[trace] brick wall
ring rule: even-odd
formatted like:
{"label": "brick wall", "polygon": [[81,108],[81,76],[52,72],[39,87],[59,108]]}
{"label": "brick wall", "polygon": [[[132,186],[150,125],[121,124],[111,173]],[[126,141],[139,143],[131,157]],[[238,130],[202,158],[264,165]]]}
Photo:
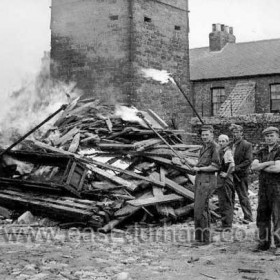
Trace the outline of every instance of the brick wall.
{"label": "brick wall", "polygon": [[[280,74],[260,77],[255,77],[248,79],[243,78],[237,79],[220,80],[202,81],[192,81],[192,91],[194,95],[196,107],[200,114],[206,116],[211,116],[211,88],[216,87],[224,87],[227,98],[231,92],[238,82],[255,82],[256,86],[255,103],[256,113],[266,113],[270,112],[270,84],[276,83],[280,83]],[[241,108],[245,115],[246,113],[245,108]]]}
{"label": "brick wall", "polygon": [[[206,123],[204,124],[209,124],[213,125],[215,131],[214,132],[216,140],[220,134],[227,134],[232,139],[231,131],[230,133],[229,126],[233,123],[244,126],[243,127],[244,138],[254,144],[258,144],[264,141],[262,134],[263,129],[269,126],[274,126],[280,128],[280,114],[265,113],[267,114],[256,114],[239,116],[227,118],[215,117],[206,117],[202,120]],[[200,133],[201,125],[200,121],[196,118],[192,118],[191,122],[193,130],[193,132],[197,133],[197,136],[193,137],[193,143],[197,144],[201,144]]]}
{"label": "brick wall", "polygon": [[139,72],[142,67],[149,68],[164,69],[174,74],[179,81],[183,89],[190,95],[189,69],[188,10],[187,0],[57,0],[53,0],[51,26],[52,33],[51,46],[51,57],[54,62],[52,69],[52,76],[62,81],[76,81],[78,86],[88,96],[97,96],[111,102],[125,102],[136,106],[141,109],[150,108],[160,115],[168,123],[174,118],[180,128],[190,129],[189,121],[192,113],[189,107],[179,91],[174,85],[161,85],[157,82],[143,79]]}

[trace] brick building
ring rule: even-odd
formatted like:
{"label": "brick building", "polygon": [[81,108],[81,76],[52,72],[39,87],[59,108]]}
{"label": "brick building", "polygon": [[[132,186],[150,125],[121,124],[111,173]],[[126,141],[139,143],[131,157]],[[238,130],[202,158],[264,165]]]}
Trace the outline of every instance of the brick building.
{"label": "brick building", "polygon": [[[190,49],[190,71],[192,86],[192,91],[195,101],[195,105],[198,111],[204,118],[205,122],[214,124],[219,132],[227,132],[224,127],[233,122],[244,124],[248,129],[247,137],[252,140],[252,142],[261,140],[256,138],[256,134],[261,138],[260,132],[265,125],[272,124],[276,125],[280,120],[279,116],[280,110],[280,57],[279,53],[280,45],[280,39],[266,40],[242,43],[236,43],[233,28],[220,24],[213,24],[212,31],[209,35],[209,47]],[[194,123],[198,124],[194,119]]]}
{"label": "brick building", "polygon": [[54,62],[51,69],[52,77],[64,81],[75,81],[86,97],[97,97],[115,103],[119,102],[133,105],[140,109],[149,108],[153,110],[168,122],[175,118],[179,127],[187,129],[189,125],[188,121],[192,115],[192,111],[176,87],[172,84],[164,85],[151,80],[144,79],[139,71],[143,68],[153,68],[161,70],[166,70],[176,76],[186,93],[190,93],[189,69],[188,8],[188,0],[52,0],[51,33],[51,57]]}

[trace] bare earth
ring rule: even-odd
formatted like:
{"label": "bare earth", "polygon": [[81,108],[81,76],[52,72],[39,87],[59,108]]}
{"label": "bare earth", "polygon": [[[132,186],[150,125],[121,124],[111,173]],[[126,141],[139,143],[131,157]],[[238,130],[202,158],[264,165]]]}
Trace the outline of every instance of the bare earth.
{"label": "bare earth", "polygon": [[[79,231],[74,229],[68,230],[60,230],[55,233],[55,228],[41,229],[34,238],[34,228],[25,226],[16,228],[18,234],[10,235],[6,234],[8,226],[3,227],[1,232],[0,279],[48,279],[96,279],[100,280],[107,279],[173,279],[260,279],[280,279],[280,257],[275,257],[272,251],[258,253],[254,253],[250,251],[255,245],[255,224],[245,225],[237,225],[235,233],[224,235],[222,241],[219,232],[213,235],[214,242],[206,246],[194,247],[187,237],[189,230],[193,228],[192,223],[169,225],[171,226],[149,228],[137,227],[132,228],[127,232],[116,230],[110,235],[91,233],[85,230]],[[255,269],[250,272],[243,272],[238,269]],[[53,233],[52,237],[44,235],[47,231]]]}

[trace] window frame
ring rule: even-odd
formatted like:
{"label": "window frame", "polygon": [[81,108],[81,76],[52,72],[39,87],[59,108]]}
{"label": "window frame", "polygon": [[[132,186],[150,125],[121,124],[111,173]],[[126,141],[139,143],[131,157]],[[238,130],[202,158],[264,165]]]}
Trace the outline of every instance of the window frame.
{"label": "window frame", "polygon": [[[217,116],[218,114],[218,112],[222,104],[225,102],[226,98],[225,87],[212,87],[211,90],[211,116]],[[215,99],[219,98],[219,102],[214,102],[214,94],[216,89],[217,91],[218,89],[219,93],[223,92],[223,95],[219,94],[219,97],[215,96]],[[219,105],[218,109],[215,109],[215,104],[219,104]],[[223,101],[221,101],[221,96],[223,96]]]}
{"label": "window frame", "polygon": [[[280,105],[278,110],[274,110],[272,109],[273,105],[273,100],[279,100],[280,103],[280,83],[272,83],[274,84],[270,84],[270,112],[273,113],[280,113]],[[274,86],[278,86],[279,87],[279,91],[272,91],[272,87]],[[276,94],[274,93],[279,93],[279,98],[272,98],[273,93]]]}

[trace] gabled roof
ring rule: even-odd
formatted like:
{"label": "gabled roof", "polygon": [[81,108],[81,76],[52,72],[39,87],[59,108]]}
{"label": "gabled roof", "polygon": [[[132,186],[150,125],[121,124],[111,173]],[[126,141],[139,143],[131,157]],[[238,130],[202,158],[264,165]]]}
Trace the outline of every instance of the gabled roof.
{"label": "gabled roof", "polygon": [[214,51],[210,52],[209,47],[190,49],[190,70],[191,80],[213,79],[230,77],[253,76],[258,75],[275,74],[280,73],[280,39],[274,39],[270,40],[266,40],[241,43],[229,43],[220,51]]}

